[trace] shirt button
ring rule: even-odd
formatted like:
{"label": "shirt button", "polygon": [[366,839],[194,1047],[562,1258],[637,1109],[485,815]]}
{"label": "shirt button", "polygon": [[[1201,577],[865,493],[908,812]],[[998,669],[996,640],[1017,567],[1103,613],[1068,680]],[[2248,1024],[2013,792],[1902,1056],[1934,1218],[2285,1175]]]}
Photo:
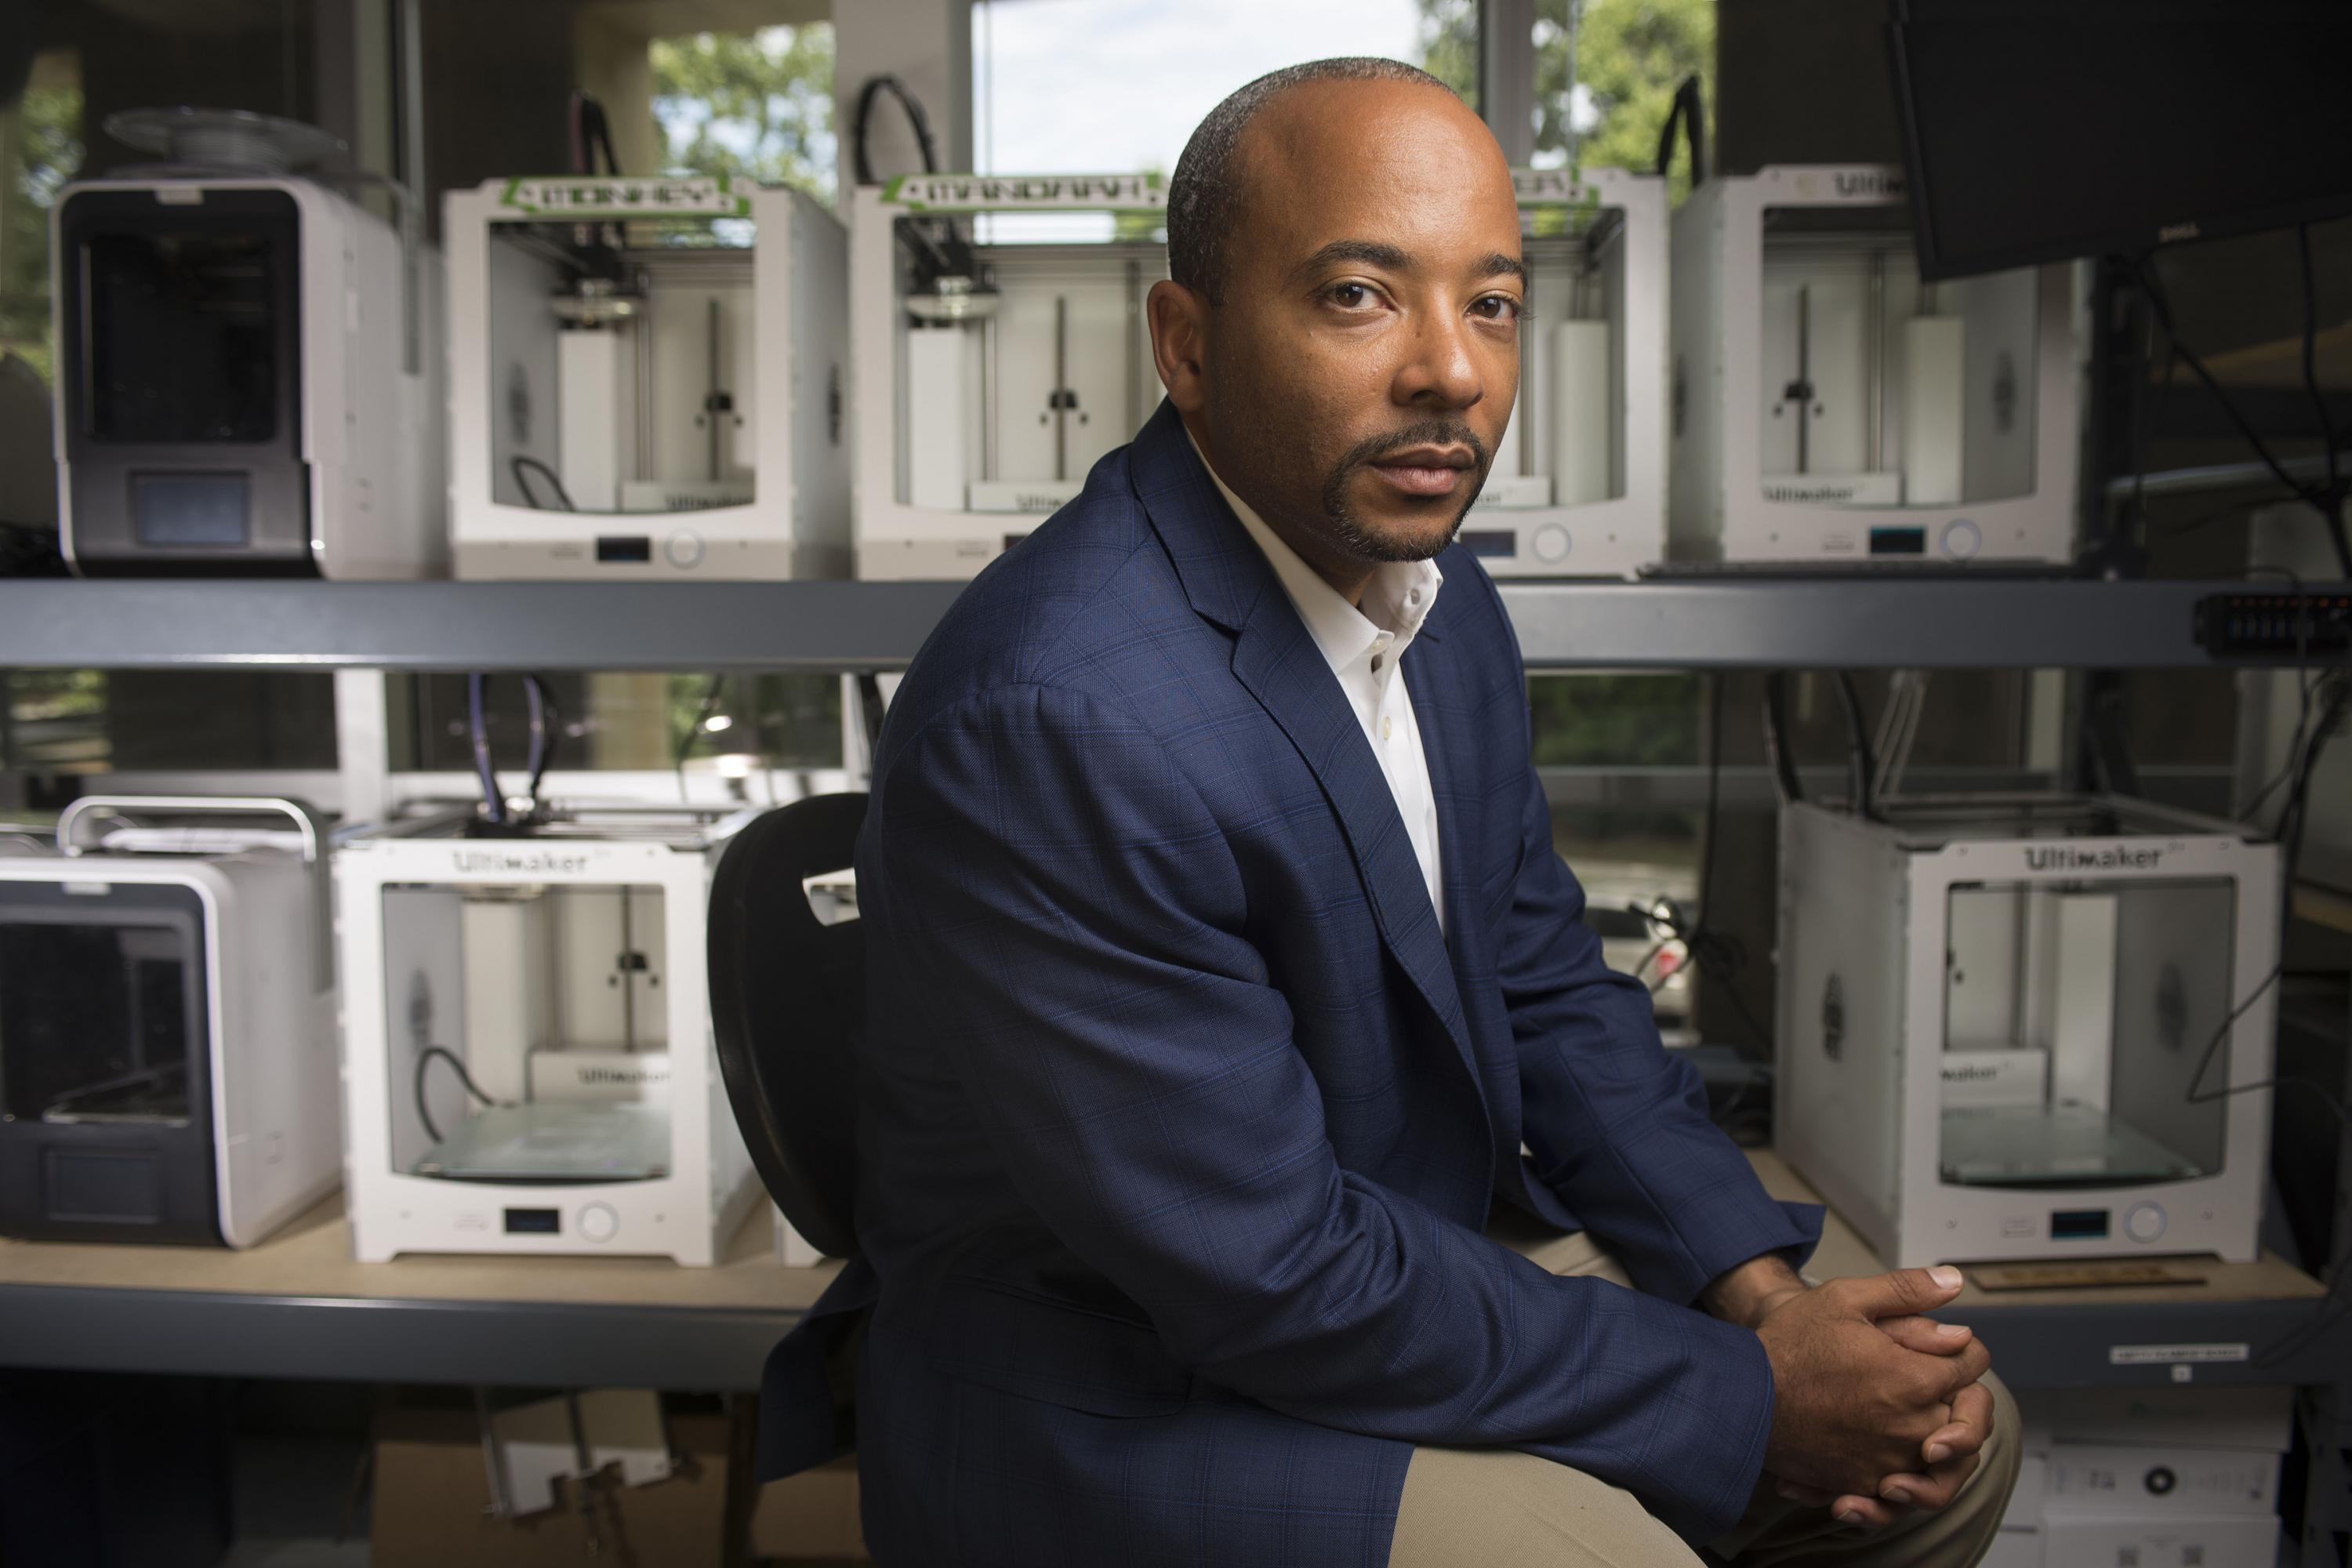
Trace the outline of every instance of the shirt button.
{"label": "shirt button", "polygon": [[1389,716],[1383,715],[1381,720],[1381,736],[1384,742],[1390,739],[1392,731],[1392,719]]}

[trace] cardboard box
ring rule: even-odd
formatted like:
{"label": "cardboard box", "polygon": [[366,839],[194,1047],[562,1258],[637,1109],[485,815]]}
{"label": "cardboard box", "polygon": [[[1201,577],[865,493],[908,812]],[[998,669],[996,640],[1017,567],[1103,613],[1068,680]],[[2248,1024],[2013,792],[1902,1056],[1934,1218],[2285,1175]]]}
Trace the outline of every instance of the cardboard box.
{"label": "cardboard box", "polygon": [[776,1557],[872,1561],[863,1540],[859,1511],[859,1489],[855,1456],[765,1485],[761,1490],[750,1524],[750,1551],[754,1559]]}
{"label": "cardboard box", "polygon": [[[590,1533],[568,1483],[559,1483],[559,1508],[510,1521],[491,1517],[489,1484],[476,1418],[466,1411],[387,1411],[377,1419],[371,1558],[373,1568],[567,1568],[590,1561]],[[720,1416],[684,1416],[670,1422],[672,1443],[689,1461],[669,1479],[641,1487],[600,1489],[596,1500],[603,1561],[672,1568],[719,1568],[724,1560],[730,1430]]]}
{"label": "cardboard box", "polygon": [[2043,1562],[2051,1568],[2274,1568],[2279,1524],[2275,1518],[2221,1517],[2143,1518],[2084,1516],[2066,1520],[2053,1519],[2043,1532]]}
{"label": "cardboard box", "polygon": [[2053,1523],[2064,1515],[2130,1515],[2164,1517],[2274,1516],[2277,1506],[2282,1457],[2276,1454],[2237,1449],[2074,1445],[2057,1443],[2050,1450],[2044,1521]]}
{"label": "cardboard box", "polygon": [[1946,1050],[1941,1058],[1942,1106],[1948,1110],[2042,1105],[2048,1097],[2049,1052],[2039,1048],[2005,1048],[1986,1050]]}

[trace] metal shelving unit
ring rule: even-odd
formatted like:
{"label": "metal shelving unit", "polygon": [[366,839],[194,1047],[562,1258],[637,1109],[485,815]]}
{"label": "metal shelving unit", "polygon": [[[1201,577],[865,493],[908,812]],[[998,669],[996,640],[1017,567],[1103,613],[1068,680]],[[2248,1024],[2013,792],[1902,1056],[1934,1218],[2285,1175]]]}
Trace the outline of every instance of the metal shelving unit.
{"label": "metal shelving unit", "polygon": [[[380,669],[388,671],[550,670],[886,669],[906,666],[961,588],[954,583],[608,584],[520,583],[338,584],[283,581],[47,581],[0,582],[0,668]],[[1628,583],[1512,583],[1500,588],[1530,668],[2170,668],[2216,666],[2194,637],[2195,606],[2207,596],[2246,585],[2214,582],[2108,582],[1952,576],[1914,578],[1861,575],[1801,580],[1728,575]]]}

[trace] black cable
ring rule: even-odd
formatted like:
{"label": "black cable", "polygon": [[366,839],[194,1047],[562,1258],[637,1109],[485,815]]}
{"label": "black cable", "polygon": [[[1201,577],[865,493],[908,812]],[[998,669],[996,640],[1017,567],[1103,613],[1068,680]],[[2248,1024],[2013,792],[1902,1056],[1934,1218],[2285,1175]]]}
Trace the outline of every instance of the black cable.
{"label": "black cable", "polygon": [[1858,690],[1850,672],[1842,669],[1834,673],[1840,701],[1848,729],[1849,788],[1855,814],[1866,820],[1876,820],[1878,816],[1873,795],[1875,763],[1863,714]]}
{"label": "black cable", "polygon": [[1680,129],[1685,133],[1690,155],[1692,187],[1703,185],[1707,176],[1703,96],[1700,78],[1695,73],[1677,86],[1666,121],[1662,128],[1655,157],[1655,174],[1664,177],[1670,171],[1676,131]]}
{"label": "black cable", "polygon": [[675,767],[678,782],[681,804],[686,803],[688,797],[686,766],[695,745],[716,710],[728,679],[723,673],[709,677],[695,721],[678,739],[676,744]]}
{"label": "black cable", "polygon": [[478,777],[483,795],[487,819],[496,825],[506,821],[504,802],[497,784],[490,753],[486,710],[487,674],[473,671],[467,677],[469,741]]}
{"label": "black cable", "polygon": [[531,673],[524,678],[530,713],[530,740],[528,796],[530,815],[535,818],[539,814],[543,780],[551,764],[560,742],[559,710],[543,679]]}
{"label": "black cable", "polygon": [[887,89],[901,105],[913,130],[926,174],[939,172],[936,148],[924,110],[898,77],[885,72],[868,79],[860,89],[854,114],[852,137],[855,172],[858,184],[869,186],[877,183],[872,169],[867,142],[868,121],[875,98]]}
{"label": "black cable", "polygon": [[425,1091],[427,1067],[437,1057],[447,1060],[468,1093],[482,1105],[496,1108],[499,1103],[482,1090],[471,1075],[463,1059],[447,1048],[437,1045],[428,1045],[419,1052],[413,1080],[413,1094],[419,1121],[432,1143],[437,1145],[444,1140],[430,1114]]}
{"label": "black cable", "polygon": [[1791,804],[1804,800],[1804,793],[1795,763],[1792,744],[1790,739],[1786,710],[1787,672],[1774,669],[1765,677],[1763,712],[1765,748],[1781,803]]}
{"label": "black cable", "polygon": [[2172,315],[2169,301],[2153,266],[2143,256],[2137,267],[2138,279],[2173,351],[2200,381],[2234,427],[2277,481],[2299,500],[2323,512],[2344,574],[2352,578],[2352,543],[2347,543],[2340,520],[2340,500],[2294,480],[2201,359],[2181,340]]}
{"label": "black cable", "polygon": [[2305,388],[2320,426],[2325,453],[2326,478],[2324,520],[2345,574],[2352,578],[2352,542],[2347,542],[2343,518],[2347,489],[2339,472],[2336,434],[2333,418],[2316,373],[2317,298],[2308,223],[2298,225],[2298,243],[2304,317],[2301,362]]}
{"label": "black cable", "polygon": [[541,505],[526,477],[526,470],[535,470],[545,477],[553,489],[561,510],[570,512],[577,510],[556,471],[543,461],[526,454],[515,454],[510,460],[510,471],[528,505],[533,510],[549,510]]}

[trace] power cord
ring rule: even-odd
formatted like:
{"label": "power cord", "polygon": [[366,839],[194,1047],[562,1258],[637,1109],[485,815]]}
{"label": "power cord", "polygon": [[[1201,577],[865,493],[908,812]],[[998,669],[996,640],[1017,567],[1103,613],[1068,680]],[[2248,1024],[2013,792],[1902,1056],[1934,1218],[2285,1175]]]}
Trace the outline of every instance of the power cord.
{"label": "power cord", "polygon": [[429,1044],[419,1052],[413,1079],[413,1096],[419,1121],[432,1143],[438,1146],[444,1139],[430,1113],[425,1093],[427,1068],[436,1058],[447,1060],[470,1097],[485,1107],[506,1108],[478,1086],[462,1058],[446,1047]]}
{"label": "power cord", "polygon": [[533,510],[551,510],[541,504],[530,481],[529,473],[534,471],[544,477],[552,489],[557,503],[555,510],[572,513],[577,510],[557,472],[545,462],[526,454],[515,454],[510,460],[510,472],[528,506]]}

